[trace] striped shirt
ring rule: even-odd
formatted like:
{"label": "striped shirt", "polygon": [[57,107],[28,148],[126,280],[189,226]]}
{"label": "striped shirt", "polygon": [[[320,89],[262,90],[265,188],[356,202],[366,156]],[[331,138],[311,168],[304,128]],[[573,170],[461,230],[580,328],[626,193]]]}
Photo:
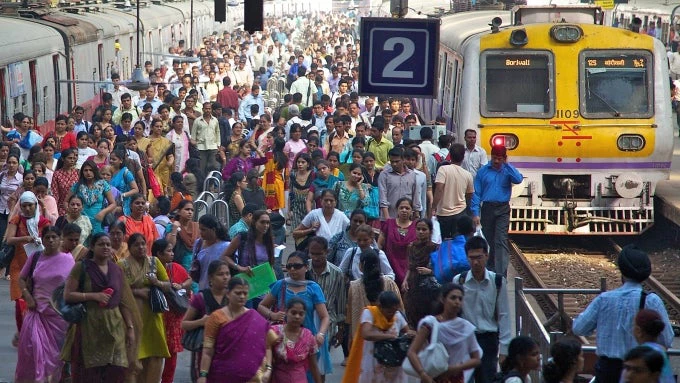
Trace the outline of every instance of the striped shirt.
{"label": "striped shirt", "polygon": [[329,262],[326,262],[326,268],[319,276],[312,266],[310,268],[314,281],[320,286],[326,299],[327,310],[329,311],[330,322],[335,324],[344,323],[345,319],[347,293],[345,286],[345,278],[340,268]]}

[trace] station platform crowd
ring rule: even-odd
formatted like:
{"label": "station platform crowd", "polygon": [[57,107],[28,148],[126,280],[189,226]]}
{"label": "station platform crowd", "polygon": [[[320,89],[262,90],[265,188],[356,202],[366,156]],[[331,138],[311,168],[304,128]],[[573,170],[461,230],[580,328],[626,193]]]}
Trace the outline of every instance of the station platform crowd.
{"label": "station platform crowd", "polygon": [[[407,98],[357,96],[359,46],[356,19],[342,14],[312,14],[267,20],[265,30],[251,35],[241,31],[206,36],[193,53],[181,42],[168,52],[179,55],[157,67],[147,61],[145,68],[151,85],[145,90],[131,92],[114,72],[111,86],[88,121],[81,106],[56,119],[55,130],[43,137],[28,115],[15,114],[13,126],[3,127],[4,140],[0,145],[0,231],[5,235],[0,259],[13,252],[6,274],[16,314],[17,382],[174,382],[178,352],[191,351],[191,379],[195,382],[323,382],[333,371],[328,350],[341,346],[345,358],[343,382],[407,382],[407,372],[424,382],[529,382],[529,372],[542,368],[538,344],[529,337],[512,337],[505,277],[508,265],[507,236],[511,185],[521,182],[522,174],[508,162],[505,147],[493,147],[490,156],[477,144],[475,130],[464,131],[465,144],[458,144],[450,133],[435,137],[432,127],[422,127],[418,140],[404,139],[404,131],[415,125],[446,125],[447,120],[423,121]],[[584,363],[579,344],[568,339],[554,345],[554,359],[544,365],[546,381],[571,382]],[[646,378],[625,382],[657,382],[656,348],[636,349],[630,341],[619,357],[624,378],[633,372]],[[228,215],[221,217],[206,213],[196,220],[194,202],[201,198],[205,180],[212,175],[221,179],[220,187],[207,190],[228,204]],[[87,312],[78,324],[66,322],[57,312],[53,291],[63,284],[66,308],[83,304]],[[260,296],[249,296],[257,269],[269,264],[275,280]],[[427,344],[436,333],[439,356],[447,354],[437,367]],[[296,250],[278,254],[276,246],[288,244]],[[197,66],[184,56],[199,57]],[[642,289],[632,279],[632,290]]]}

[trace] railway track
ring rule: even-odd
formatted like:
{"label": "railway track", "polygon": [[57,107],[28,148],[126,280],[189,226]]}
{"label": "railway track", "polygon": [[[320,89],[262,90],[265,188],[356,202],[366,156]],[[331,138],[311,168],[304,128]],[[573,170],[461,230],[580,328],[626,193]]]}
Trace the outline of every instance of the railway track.
{"label": "railway track", "polygon": [[[615,264],[615,259],[621,248],[612,240],[603,240],[588,248],[566,248],[558,246],[545,246],[521,245],[513,241],[510,242],[513,266],[523,281],[525,287],[540,288],[603,289],[612,290],[620,285],[620,274]],[[550,331],[568,331],[571,326],[571,320],[585,309],[595,295],[565,294],[560,297],[554,294],[534,295],[546,318],[544,325]],[[646,290],[651,291],[660,296],[665,303],[671,322],[675,325],[680,324],[680,288],[679,275],[653,268],[654,272],[644,284]],[[593,339],[582,339],[591,344]],[[599,280],[604,275],[604,283]],[[674,326],[678,335],[678,327]]]}

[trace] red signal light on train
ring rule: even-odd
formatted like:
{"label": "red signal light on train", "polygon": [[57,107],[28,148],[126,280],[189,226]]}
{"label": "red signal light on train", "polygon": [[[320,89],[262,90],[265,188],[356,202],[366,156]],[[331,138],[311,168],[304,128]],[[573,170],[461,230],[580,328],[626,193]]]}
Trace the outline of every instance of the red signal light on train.
{"label": "red signal light on train", "polygon": [[505,137],[503,136],[495,136],[493,140],[493,145],[491,146],[505,146]]}

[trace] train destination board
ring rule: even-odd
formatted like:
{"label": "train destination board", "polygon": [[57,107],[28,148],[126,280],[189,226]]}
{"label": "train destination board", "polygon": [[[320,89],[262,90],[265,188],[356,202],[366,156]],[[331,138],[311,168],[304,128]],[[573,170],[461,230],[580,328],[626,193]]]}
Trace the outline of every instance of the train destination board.
{"label": "train destination board", "polygon": [[539,68],[546,68],[548,64],[548,60],[546,56],[542,55],[519,56],[513,55],[488,55],[486,63],[487,69],[516,69]]}
{"label": "train destination board", "polygon": [[646,68],[647,64],[647,60],[645,57],[637,56],[630,56],[624,57],[619,56],[615,57],[586,57],[585,62],[587,68],[632,68],[637,69],[642,68]]}

